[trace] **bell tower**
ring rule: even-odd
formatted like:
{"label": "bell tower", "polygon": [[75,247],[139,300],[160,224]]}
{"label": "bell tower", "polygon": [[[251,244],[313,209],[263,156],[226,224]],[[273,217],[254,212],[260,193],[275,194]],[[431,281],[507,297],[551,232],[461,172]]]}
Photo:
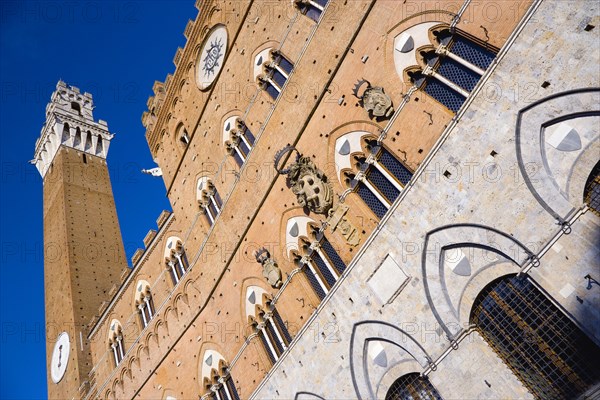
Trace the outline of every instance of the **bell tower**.
{"label": "bell tower", "polygon": [[110,301],[109,292],[112,286],[120,281],[120,277],[127,265],[106,160],[110,142],[114,135],[108,131],[107,123],[102,120],[94,121],[92,95],[59,81],[46,108],[46,120],[35,148],[34,163],[43,178],[44,262],[44,272],[48,398],[79,398],[85,391],[92,364],[86,326],[104,301]]}

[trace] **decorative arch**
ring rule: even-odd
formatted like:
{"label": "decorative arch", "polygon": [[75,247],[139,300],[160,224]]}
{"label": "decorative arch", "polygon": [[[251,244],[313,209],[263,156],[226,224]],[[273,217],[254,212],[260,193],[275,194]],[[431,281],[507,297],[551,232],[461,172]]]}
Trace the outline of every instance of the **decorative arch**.
{"label": "decorative arch", "polygon": [[242,119],[238,114],[233,114],[226,119],[223,124],[223,132],[222,139],[224,147],[229,155],[231,155],[236,161],[236,162],[240,168],[247,159],[255,141],[255,137]]}
{"label": "decorative arch", "polygon": [[[202,398],[219,398],[223,400],[229,399],[234,400],[241,400],[229,369],[229,364],[221,353],[217,350],[215,345],[211,343],[201,348],[200,364],[198,368],[199,380],[201,387],[201,392],[200,394]],[[209,397],[211,394],[216,397]]]}
{"label": "decorative arch", "polygon": [[583,206],[581,197],[588,175],[598,161],[600,150],[600,131],[596,128],[600,122],[600,108],[597,101],[600,88],[583,88],[556,93],[533,103],[523,108],[518,112],[515,133],[515,140],[518,165],[527,186],[535,198],[546,211],[560,223],[564,224],[577,207]]}
{"label": "decorative arch", "polygon": [[252,64],[249,69],[251,82],[256,82],[258,77],[263,73],[263,65],[271,61],[271,56],[270,52],[274,49],[279,48],[280,44],[276,41],[266,41],[261,44],[253,51],[251,61],[252,59]]}
{"label": "decorative arch", "polygon": [[144,298],[146,294],[150,294],[151,290],[150,289],[150,283],[145,280],[142,279],[138,280],[135,286],[136,287],[134,295],[134,305],[137,306],[143,303],[144,302]]}
{"label": "decorative arch", "polygon": [[[394,358],[395,362],[416,361],[423,370],[433,361],[426,351],[412,336],[401,329],[389,323],[381,321],[367,320],[354,324],[350,342],[350,367],[354,388],[359,399],[376,399],[376,391],[379,380],[372,377],[373,367],[371,360],[383,368],[387,368],[388,360]],[[396,354],[387,354],[382,343],[392,344],[396,350]]]}
{"label": "decorative arch", "polygon": [[344,272],[347,266],[338,253],[334,246],[330,243],[321,227],[315,220],[304,215],[299,215],[288,218],[285,224],[285,242],[286,256],[293,260],[296,265],[300,266],[306,278],[318,297],[323,300]]}
{"label": "decorative arch", "polygon": [[279,359],[288,347],[292,340],[291,336],[284,322],[272,301],[270,294],[260,286],[254,285],[246,286],[245,295],[245,308],[246,318],[256,333],[263,346],[266,353],[273,364]]}
{"label": "decorative arch", "polygon": [[464,223],[443,226],[428,232],[425,237],[421,259],[424,285],[427,299],[430,305],[432,312],[444,330],[449,340],[453,340],[467,321],[464,315],[460,315],[461,303],[468,286],[473,284],[478,274],[491,268],[500,267],[495,269],[504,272],[507,266],[511,266],[516,273],[526,261],[539,262],[533,252],[512,236],[491,227],[474,224]]}
{"label": "decorative arch", "polygon": [[342,186],[351,187],[378,218],[382,218],[412,178],[413,172],[380,142],[378,137],[367,131],[357,130],[343,135],[336,139],[334,149],[334,158],[338,176]]}
{"label": "decorative arch", "polygon": [[147,326],[154,316],[155,312],[151,290],[150,285],[147,281],[140,279],[136,284],[136,289],[134,295],[134,306],[140,318],[141,327],[143,329]]}
{"label": "decorative arch", "polygon": [[455,28],[451,28],[447,22],[437,20],[419,23],[408,28],[394,37],[393,46],[394,63],[397,75],[406,86],[412,85],[437,101],[453,113],[457,112],[481,78],[499,50],[491,45]]}
{"label": "decorative arch", "polygon": [[320,225],[313,219],[304,215],[297,215],[299,216],[290,217],[285,224],[285,242],[286,254],[289,258],[291,252],[301,253],[303,245],[300,241],[312,241],[314,237],[311,231],[310,227]]}
{"label": "decorative arch", "polygon": [[[278,49],[264,49],[255,56],[253,70],[254,78],[260,89],[266,91],[273,101],[277,100],[280,94],[283,90],[288,79],[294,67],[293,63]],[[260,67],[261,72],[257,73]]]}
{"label": "decorative arch", "polygon": [[395,36],[393,40],[393,56],[396,73],[405,84],[411,83],[405,80],[404,72],[406,69],[419,63],[418,56],[420,50],[427,46],[433,47],[429,33],[431,28],[440,24],[442,21],[431,21],[421,23],[414,25]]}
{"label": "decorative arch", "polygon": [[266,290],[259,286],[253,285],[247,287],[245,293],[244,299],[245,299],[245,309],[246,320],[251,322],[259,319],[259,315],[261,314],[260,308],[264,306],[270,297],[270,294]]}
{"label": "decorative arch", "polygon": [[173,282],[176,286],[189,269],[189,264],[182,240],[176,236],[169,236],[166,242],[164,252],[164,259]]}
{"label": "decorative arch", "polygon": [[211,227],[215,222],[223,207],[223,202],[213,181],[208,176],[202,176],[197,180],[196,187],[196,198],[201,209],[204,213],[209,227]]}
{"label": "decorative arch", "polygon": [[125,350],[123,330],[121,323],[116,319],[112,319],[112,320],[109,326],[107,342],[108,342],[108,346],[111,351],[113,355],[113,360],[115,364],[115,367],[119,365],[124,358],[125,354]]}

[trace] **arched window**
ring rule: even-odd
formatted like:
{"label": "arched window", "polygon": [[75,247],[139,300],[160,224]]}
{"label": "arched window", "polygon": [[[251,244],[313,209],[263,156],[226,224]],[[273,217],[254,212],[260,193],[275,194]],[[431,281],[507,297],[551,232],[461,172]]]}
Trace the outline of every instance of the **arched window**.
{"label": "arched window", "polygon": [[286,230],[286,244],[287,248],[294,256],[296,263],[303,267],[303,272],[317,295],[322,300],[328,294],[331,288],[337,281],[346,269],[346,265],[330,242],[329,242],[324,233],[320,232],[315,221],[307,217],[301,216],[288,219]]}
{"label": "arched window", "polygon": [[[293,68],[293,64],[280,52],[276,50],[270,50],[268,53],[269,59],[261,62],[263,73],[256,77],[259,87],[267,92],[273,100],[277,99],[283,88]],[[257,57],[264,57],[261,52]]]}
{"label": "arched window", "polygon": [[584,195],[584,201],[592,212],[600,217],[600,162],[598,162],[593,169],[589,176],[585,186]]}
{"label": "arched window", "polygon": [[316,22],[320,19],[320,17],[323,12],[325,7],[330,0],[293,0],[295,7],[300,10],[300,12],[310,18]]}
{"label": "arched window", "polygon": [[539,399],[576,399],[600,381],[600,370],[597,366],[600,355],[600,348],[583,332],[526,276],[506,276],[491,283],[483,289],[476,299],[471,314],[471,322],[475,324],[481,335],[526,387]]}
{"label": "arched window", "polygon": [[425,67],[408,68],[407,73],[410,81],[416,86],[452,111],[457,112],[495,57],[497,50],[488,45],[481,45],[458,30],[451,31],[448,26],[440,26],[432,28],[432,33],[435,40],[429,48],[422,49],[416,57],[420,57]]}
{"label": "arched window", "polygon": [[438,392],[426,376],[422,378],[419,373],[409,373],[397,379],[390,387],[386,395],[385,400],[442,400],[442,398]]}
{"label": "arched window", "polygon": [[246,314],[259,338],[271,362],[275,363],[281,356],[288,347],[292,340],[291,336],[284,322],[276,308],[271,302],[267,293],[261,288],[257,286],[251,286],[247,288],[246,297]]}
{"label": "arched window", "polygon": [[188,133],[186,129],[182,123],[181,123],[177,126],[176,133],[176,137],[183,147],[187,147],[187,146],[190,142],[190,138]]}
{"label": "arched window", "polygon": [[246,160],[251,149],[254,144],[255,139],[252,133],[241,119],[235,115],[225,120],[223,132],[223,141],[228,153],[236,160],[237,164],[241,167]]}
{"label": "arched window", "polygon": [[399,160],[395,156],[373,137],[368,137],[366,132],[357,131],[342,136],[336,140],[335,153],[336,164],[340,170],[347,169],[344,173],[346,182],[368,206],[378,218],[382,218],[404,188],[412,178],[413,172]]}
{"label": "arched window", "polygon": [[71,102],[71,106],[72,110],[74,110],[77,114],[81,114],[81,107],[79,103],[77,102]]}
{"label": "arched window", "polygon": [[205,390],[206,394],[202,396],[202,399],[220,400],[240,400],[240,398],[230,373],[228,365],[221,354],[214,350],[206,350],[203,355],[203,360],[201,370],[202,375],[201,380]]}
{"label": "arched window", "polygon": [[123,359],[125,354],[124,345],[124,340],[122,330],[122,326],[118,320],[115,319],[111,321],[109,331],[108,340],[109,348],[113,355],[115,366],[118,366]]}
{"label": "arched window", "polygon": [[223,207],[223,202],[216,188],[212,182],[208,177],[203,177],[198,180],[197,187],[197,200],[201,209],[203,210],[210,227],[214,224]]}
{"label": "arched window", "polygon": [[177,237],[168,237],[165,248],[164,257],[174,284],[177,284],[186,273],[189,267],[189,265],[182,241]]}
{"label": "arched window", "polygon": [[140,318],[142,329],[146,327],[149,323],[153,317],[155,309],[153,304],[151,292],[149,283],[142,280],[138,282],[136,287],[135,302]]}

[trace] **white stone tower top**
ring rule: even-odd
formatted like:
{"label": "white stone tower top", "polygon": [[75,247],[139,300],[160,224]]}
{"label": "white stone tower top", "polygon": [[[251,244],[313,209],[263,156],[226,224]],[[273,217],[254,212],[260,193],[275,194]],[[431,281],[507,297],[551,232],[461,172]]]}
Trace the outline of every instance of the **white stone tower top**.
{"label": "white stone tower top", "polygon": [[97,157],[106,158],[110,142],[114,135],[110,133],[106,122],[102,120],[94,121],[93,116],[93,102],[92,95],[86,92],[81,94],[79,88],[65,84],[62,80],[57,83],[56,87],[46,108],[46,121],[41,131],[41,136],[36,142],[34,158],[31,162],[35,164],[40,174],[44,177],[60,146],[67,146]]}

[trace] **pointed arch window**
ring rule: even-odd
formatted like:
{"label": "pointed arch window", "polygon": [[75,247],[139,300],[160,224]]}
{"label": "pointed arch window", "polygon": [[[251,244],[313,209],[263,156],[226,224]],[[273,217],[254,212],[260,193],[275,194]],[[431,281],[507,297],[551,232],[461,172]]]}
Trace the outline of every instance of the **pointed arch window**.
{"label": "pointed arch window", "polygon": [[197,200],[206,217],[209,226],[212,226],[215,222],[223,207],[223,202],[216,188],[212,182],[212,180],[207,177],[203,177],[198,180],[197,187]]}
{"label": "pointed arch window", "polygon": [[426,376],[422,376],[418,373],[411,373],[404,375],[393,382],[385,396],[385,400],[443,400],[438,392]]}
{"label": "pointed arch window", "polygon": [[204,352],[202,367],[202,380],[205,390],[205,394],[201,399],[220,400],[240,400],[240,398],[230,373],[228,365],[221,354],[214,350],[208,350]]}
{"label": "pointed arch window", "polygon": [[184,249],[182,241],[177,237],[170,237],[167,241],[164,254],[166,264],[174,285],[178,284],[189,268],[189,265],[186,253]]}
{"label": "pointed arch window", "polygon": [[280,52],[277,50],[269,50],[269,60],[262,62],[263,74],[258,75],[256,79],[257,79],[259,87],[267,92],[273,100],[276,100],[282,91],[293,68],[293,64]]}
{"label": "pointed arch window", "polygon": [[399,160],[382,144],[374,138],[370,138],[361,132],[353,132],[339,138],[336,142],[336,164],[347,169],[345,173],[346,182],[358,195],[378,218],[382,218],[402,191],[412,178],[413,172]]}
{"label": "pointed arch window", "polygon": [[124,358],[125,353],[124,346],[124,339],[122,330],[122,326],[118,320],[113,320],[110,325],[109,332],[108,343],[111,354],[112,353],[115,366],[116,368]]}
{"label": "pointed arch window", "polygon": [[294,0],[294,5],[300,12],[313,20],[313,21],[318,22],[329,0]]}
{"label": "pointed arch window", "polygon": [[477,328],[483,338],[535,397],[541,399],[549,399],[578,398],[600,381],[600,371],[597,367],[597,362],[600,358],[600,348],[547,297],[528,276],[517,276],[513,275],[500,278],[486,286],[475,300],[471,314],[471,321]]}
{"label": "pointed arch window", "polygon": [[142,329],[147,326],[154,316],[155,309],[153,303],[152,296],[149,283],[145,281],[139,281],[136,288],[135,304],[140,318]]}
{"label": "pointed arch window", "polygon": [[223,132],[223,140],[228,153],[234,158],[240,168],[246,160],[255,142],[255,137],[242,119],[236,116],[228,118],[225,122]]}
{"label": "pointed arch window", "polygon": [[276,308],[271,302],[268,295],[262,288],[256,286],[252,286],[247,289],[246,300],[246,307],[247,315],[268,356],[272,363],[275,363],[287,349],[292,339],[287,327]]}
{"label": "pointed arch window", "polygon": [[303,268],[303,272],[318,297],[323,300],[344,272],[346,268],[346,264],[341,258],[336,250],[326,237],[320,230],[312,219],[305,217],[296,217],[289,219],[287,225],[286,240],[288,248],[294,252],[296,263]]}
{"label": "pointed arch window", "polygon": [[423,60],[425,67],[412,68],[407,73],[410,81],[416,86],[455,113],[458,111],[470,93],[474,88],[496,56],[497,50],[491,46],[479,44],[476,40],[456,29],[452,31],[446,25],[432,29],[436,48],[432,46],[428,49],[421,50],[418,56]]}

